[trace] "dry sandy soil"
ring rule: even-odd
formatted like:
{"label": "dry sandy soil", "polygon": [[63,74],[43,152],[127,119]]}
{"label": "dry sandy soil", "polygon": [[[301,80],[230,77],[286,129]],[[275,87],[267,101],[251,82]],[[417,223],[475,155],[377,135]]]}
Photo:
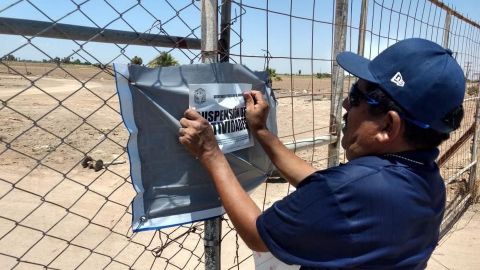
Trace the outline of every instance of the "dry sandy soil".
{"label": "dry sandy soil", "polygon": [[[203,269],[202,223],[167,229],[161,231],[132,234],[130,226],[131,214],[129,205],[134,195],[129,176],[129,164],[125,149],[128,136],[119,113],[119,105],[111,72],[92,67],[67,65],[60,68],[53,64],[17,63],[4,63],[0,68],[0,176],[0,269],[44,269],[43,266],[60,269],[128,269],[129,265],[136,269]],[[328,134],[330,107],[330,79],[314,79],[308,76],[281,76],[283,80],[272,82],[278,100],[277,115],[280,138],[286,143]],[[229,222],[223,222],[222,269],[227,269],[240,263],[240,269],[253,269],[251,253],[237,236]],[[259,205],[266,208],[290,192],[292,187],[280,181],[262,185],[251,195]],[[449,178],[470,162],[470,140],[443,167],[444,177]],[[327,146],[316,146],[296,153],[319,169],[326,168]],[[80,163],[86,154],[106,162],[115,161],[121,163],[96,172],[82,167]],[[449,188],[449,198],[465,189],[468,173],[464,173]],[[475,101],[466,101],[467,116],[464,127],[472,124]],[[452,135],[453,141],[457,140],[467,128]]]}

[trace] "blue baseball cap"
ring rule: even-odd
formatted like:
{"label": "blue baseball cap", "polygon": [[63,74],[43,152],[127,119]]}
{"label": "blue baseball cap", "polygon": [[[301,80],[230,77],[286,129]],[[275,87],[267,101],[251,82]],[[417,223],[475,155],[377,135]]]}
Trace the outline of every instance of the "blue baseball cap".
{"label": "blue baseball cap", "polygon": [[337,55],[337,62],[345,70],[357,77],[376,84],[412,118],[416,121],[423,123],[423,128],[431,128],[442,133],[448,133],[457,128],[460,123],[454,123],[452,115],[463,111],[461,106],[464,98],[466,82],[463,71],[452,55],[452,51],[428,40],[416,38],[411,38],[400,41],[386,49],[371,61],[352,52],[343,52]]}

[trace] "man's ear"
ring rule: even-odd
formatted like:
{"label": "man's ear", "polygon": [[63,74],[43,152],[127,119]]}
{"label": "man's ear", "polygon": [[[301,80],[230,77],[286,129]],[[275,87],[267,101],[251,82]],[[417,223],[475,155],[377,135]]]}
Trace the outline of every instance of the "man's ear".
{"label": "man's ear", "polygon": [[399,114],[395,111],[391,110],[378,119],[379,123],[379,130],[375,138],[381,143],[387,143],[392,142],[398,139],[401,135],[403,127],[403,123],[401,118]]}

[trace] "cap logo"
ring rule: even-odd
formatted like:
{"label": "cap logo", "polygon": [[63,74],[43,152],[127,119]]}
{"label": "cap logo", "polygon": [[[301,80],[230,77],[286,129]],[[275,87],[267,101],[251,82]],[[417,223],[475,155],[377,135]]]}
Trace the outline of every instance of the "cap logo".
{"label": "cap logo", "polygon": [[400,72],[398,72],[391,78],[391,82],[395,83],[397,86],[402,87],[406,84],[405,83]]}

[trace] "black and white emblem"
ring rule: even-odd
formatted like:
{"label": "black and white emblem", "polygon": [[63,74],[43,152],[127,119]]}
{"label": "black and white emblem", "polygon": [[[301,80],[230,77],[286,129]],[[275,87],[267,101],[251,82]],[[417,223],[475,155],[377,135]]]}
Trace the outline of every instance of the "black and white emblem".
{"label": "black and white emblem", "polygon": [[405,83],[403,79],[402,74],[399,72],[398,72],[391,78],[391,82],[395,83],[396,85],[400,87],[404,87]]}
{"label": "black and white emblem", "polygon": [[206,102],[206,92],[203,88],[199,88],[194,91],[194,102],[197,104],[201,104],[205,102]]}

